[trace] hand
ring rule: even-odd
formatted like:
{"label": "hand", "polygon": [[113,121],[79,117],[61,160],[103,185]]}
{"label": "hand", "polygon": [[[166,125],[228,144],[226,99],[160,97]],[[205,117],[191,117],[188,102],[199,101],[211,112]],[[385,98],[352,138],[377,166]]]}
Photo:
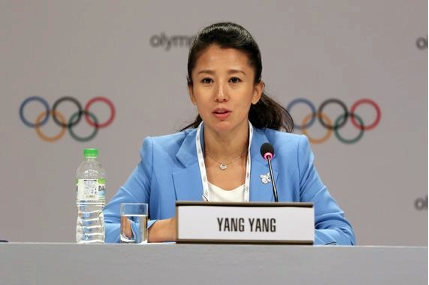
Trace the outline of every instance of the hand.
{"label": "hand", "polygon": [[174,217],[173,218],[162,220],[158,220],[149,228],[148,235],[148,242],[159,242],[172,241],[176,241],[177,237],[177,219],[178,218]]}
{"label": "hand", "polygon": [[177,219],[178,218],[174,217],[170,219],[172,235],[173,239],[173,241],[176,241],[177,239]]}
{"label": "hand", "polygon": [[121,233],[128,238],[131,239],[133,238],[133,233],[131,228],[131,224],[126,216],[121,216]]}

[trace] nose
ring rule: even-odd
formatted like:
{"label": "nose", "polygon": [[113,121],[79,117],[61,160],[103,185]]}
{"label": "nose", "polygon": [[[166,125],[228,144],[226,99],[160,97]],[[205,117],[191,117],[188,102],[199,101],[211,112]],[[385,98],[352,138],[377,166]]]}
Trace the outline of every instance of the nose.
{"label": "nose", "polygon": [[215,91],[215,101],[218,102],[226,102],[227,100],[227,93],[223,84],[218,84],[217,89]]}

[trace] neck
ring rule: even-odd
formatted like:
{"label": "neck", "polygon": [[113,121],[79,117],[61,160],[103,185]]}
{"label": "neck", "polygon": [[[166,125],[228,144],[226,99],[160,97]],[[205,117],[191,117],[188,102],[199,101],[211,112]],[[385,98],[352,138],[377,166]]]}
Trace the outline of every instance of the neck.
{"label": "neck", "polygon": [[208,129],[204,129],[204,140],[205,152],[209,154],[219,160],[226,160],[233,159],[241,155],[246,152],[248,147],[249,141],[249,130],[247,125],[243,130],[231,133],[220,133],[214,132]]}

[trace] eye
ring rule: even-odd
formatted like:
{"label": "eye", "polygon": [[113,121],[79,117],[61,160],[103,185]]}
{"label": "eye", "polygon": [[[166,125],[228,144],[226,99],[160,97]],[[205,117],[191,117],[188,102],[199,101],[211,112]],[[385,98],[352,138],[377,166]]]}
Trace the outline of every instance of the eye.
{"label": "eye", "polygon": [[231,77],[229,81],[234,84],[240,83],[242,80],[240,78],[236,77]]}
{"label": "eye", "polygon": [[210,78],[206,78],[208,77],[204,78],[201,80],[201,83],[205,84],[209,84],[213,82],[214,81]]}

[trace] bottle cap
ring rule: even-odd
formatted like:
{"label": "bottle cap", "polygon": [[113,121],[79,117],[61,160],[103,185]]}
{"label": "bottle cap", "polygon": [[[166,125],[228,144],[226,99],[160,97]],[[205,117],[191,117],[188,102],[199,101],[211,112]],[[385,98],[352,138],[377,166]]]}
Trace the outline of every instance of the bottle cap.
{"label": "bottle cap", "polygon": [[98,149],[94,148],[87,148],[89,149],[84,149],[84,157],[86,158],[93,157],[97,158],[98,156]]}

